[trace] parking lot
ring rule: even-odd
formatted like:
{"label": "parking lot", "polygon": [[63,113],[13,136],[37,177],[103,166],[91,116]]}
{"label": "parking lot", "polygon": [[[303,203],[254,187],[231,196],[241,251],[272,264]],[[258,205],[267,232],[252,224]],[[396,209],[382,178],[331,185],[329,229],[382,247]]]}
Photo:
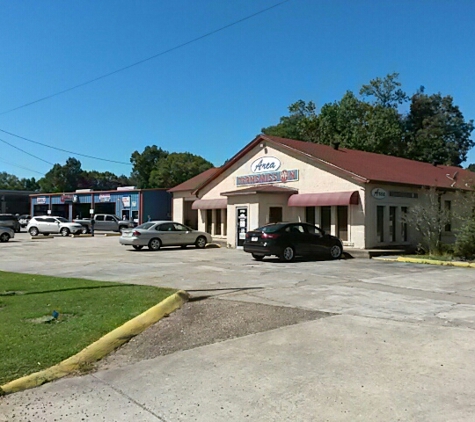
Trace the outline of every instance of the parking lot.
{"label": "parking lot", "polygon": [[[221,248],[198,250],[194,248],[164,248],[156,252],[146,250],[138,251],[120,245],[116,236],[32,238],[22,232],[11,241],[0,245],[0,270],[76,277],[173,287],[188,290],[195,296],[211,295],[223,300],[234,300],[330,312],[334,316],[165,356],[116,371],[105,371],[73,381],[65,380],[40,388],[43,399],[55,397],[71,407],[71,397],[64,388],[77,395],[87,390],[88,407],[97,404],[99,410],[119,399],[115,396],[97,402],[92,391],[99,387],[110,394],[109,387],[119,392],[126,400],[117,407],[129,417],[140,414],[135,420],[242,420],[249,414],[251,420],[372,420],[473,421],[475,370],[475,269],[418,265],[376,260],[358,259],[302,261],[282,263],[275,259],[257,262],[240,250]],[[30,408],[38,410],[32,403],[40,393],[31,393],[11,399],[12,406],[28,401]],[[164,376],[168,382],[155,385],[151,380]],[[81,400],[74,398],[75,409],[81,409]],[[134,400],[143,407],[134,407]],[[228,413],[220,409],[221,403]]]}

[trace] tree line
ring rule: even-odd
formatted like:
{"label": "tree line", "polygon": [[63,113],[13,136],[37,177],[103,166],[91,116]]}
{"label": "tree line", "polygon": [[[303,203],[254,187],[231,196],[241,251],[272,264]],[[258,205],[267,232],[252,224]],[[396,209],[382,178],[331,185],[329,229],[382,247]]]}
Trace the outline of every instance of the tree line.
{"label": "tree line", "polygon": [[[339,101],[324,104],[318,113],[315,102],[299,100],[288,107],[289,115],[281,117],[278,124],[261,129],[264,134],[396,156],[429,163],[459,166],[466,160],[468,152],[475,144],[470,137],[474,127],[473,120],[466,120],[451,96],[439,93],[428,95],[422,86],[410,98],[401,88],[397,73],[392,73],[383,78],[377,78],[362,86],[358,96],[348,90]],[[0,172],[0,189],[46,192],[71,192],[78,189],[113,190],[120,186],[132,185],[141,188],[171,188],[212,167],[212,163],[200,156],[189,153],[171,153],[154,145],[145,147],[142,152],[134,151],[131,156],[132,171],[129,176],[123,175],[118,176],[110,172],[87,171],[82,169],[80,160],[70,157],[64,165],[56,164],[40,180],[20,178],[5,172]],[[475,164],[470,164],[467,169],[475,171]]]}
{"label": "tree line", "polygon": [[[470,137],[474,127],[473,120],[466,121],[458,106],[454,104],[453,98],[439,93],[428,95],[422,85],[410,98],[401,88],[397,73],[392,73],[383,78],[377,78],[362,86],[358,96],[348,90],[340,100],[322,105],[319,114],[314,102],[299,100],[289,106],[289,115],[281,117],[279,123],[262,129],[265,134],[311,142],[330,145],[337,145],[348,148],[389,155],[438,164],[459,166],[466,160],[468,152],[475,144]],[[407,112],[399,112],[406,107]]]}

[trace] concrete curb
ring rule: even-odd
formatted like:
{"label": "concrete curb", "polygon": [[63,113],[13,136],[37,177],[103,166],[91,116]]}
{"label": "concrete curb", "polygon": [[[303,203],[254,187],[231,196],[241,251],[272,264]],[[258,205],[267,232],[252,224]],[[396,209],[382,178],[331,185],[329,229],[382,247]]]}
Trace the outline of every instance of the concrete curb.
{"label": "concrete curb", "polygon": [[451,266],[465,268],[475,268],[475,263],[464,262],[456,261],[446,261],[427,259],[421,258],[399,257],[395,258],[381,257],[376,257],[372,259],[378,260],[394,262],[403,262],[420,264],[424,264],[446,266]]}
{"label": "concrete curb", "polygon": [[115,329],[73,356],[50,368],[26,376],[10,382],[0,387],[0,395],[8,394],[39,386],[50,381],[66,376],[102,358],[143,331],[151,325],[178,309],[189,300],[189,294],[184,291],[179,291],[121,326]]}
{"label": "concrete curb", "polygon": [[206,250],[207,249],[216,248],[221,248],[221,245],[220,245],[216,243],[209,243],[205,245]]}

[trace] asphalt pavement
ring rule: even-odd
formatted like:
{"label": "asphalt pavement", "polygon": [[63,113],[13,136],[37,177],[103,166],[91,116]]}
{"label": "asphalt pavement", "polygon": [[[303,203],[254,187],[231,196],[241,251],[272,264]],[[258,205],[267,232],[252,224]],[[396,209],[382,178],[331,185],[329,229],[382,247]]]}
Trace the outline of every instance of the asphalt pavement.
{"label": "asphalt pavement", "polygon": [[0,399],[0,420],[71,421],[233,421],[250,420],[257,421],[472,421],[475,413],[475,336],[475,270],[362,259],[281,263],[273,259],[257,262],[240,250],[179,248],[163,249],[157,252],[137,251],[120,246],[116,237],[32,239],[23,232],[10,242],[0,245],[0,270],[88,278],[187,289],[194,296],[209,295],[222,300],[242,301],[328,312],[328,317],[271,330],[142,361],[125,367],[62,380]]}

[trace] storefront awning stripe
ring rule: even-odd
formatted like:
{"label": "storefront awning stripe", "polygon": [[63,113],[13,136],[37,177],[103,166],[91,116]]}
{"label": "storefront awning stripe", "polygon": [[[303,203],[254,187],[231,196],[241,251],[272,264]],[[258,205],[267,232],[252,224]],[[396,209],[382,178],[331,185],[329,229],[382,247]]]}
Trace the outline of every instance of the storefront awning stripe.
{"label": "storefront awning stripe", "polygon": [[348,205],[352,204],[357,205],[359,202],[359,195],[358,191],[351,191],[347,192],[333,192],[323,193],[301,194],[295,194],[289,197],[288,206],[300,207],[315,206],[329,206]]}
{"label": "storefront awning stripe", "polygon": [[192,209],[223,209],[227,207],[227,201],[226,197],[221,199],[215,199],[205,200],[199,199],[194,201],[192,205]]}

